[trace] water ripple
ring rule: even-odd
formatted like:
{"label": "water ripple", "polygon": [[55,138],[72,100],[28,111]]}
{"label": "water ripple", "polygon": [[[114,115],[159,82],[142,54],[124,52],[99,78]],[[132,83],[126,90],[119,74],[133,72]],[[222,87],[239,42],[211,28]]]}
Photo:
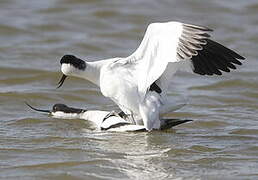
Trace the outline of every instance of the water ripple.
{"label": "water ripple", "polygon": [[[0,158],[0,179],[163,179],[257,179],[258,133],[257,119],[258,107],[257,99],[258,95],[257,70],[258,62],[257,41],[257,2],[253,0],[247,1],[210,1],[164,0],[160,1],[152,0],[113,1],[95,0],[50,0],[40,1],[14,0],[0,0],[0,7],[0,56],[1,60],[0,75],[0,114]],[[171,130],[165,131],[133,133],[119,133],[98,131],[91,123],[79,119],[69,120],[54,119],[43,114],[37,114],[26,107],[23,101],[27,101],[39,108],[50,109],[54,103],[63,103],[71,106],[92,109],[113,110],[118,108],[112,101],[102,96],[98,87],[84,80],[73,78],[68,78],[61,89],[56,89],[56,85],[61,75],[59,60],[65,54],[74,54],[88,61],[106,58],[128,56],[137,48],[148,24],[152,22],[161,22],[171,20],[180,20],[186,22],[208,26],[215,30],[212,37],[246,57],[243,65],[233,72],[224,74],[219,77],[205,77],[182,72],[177,75],[171,85],[171,92],[169,96],[184,99],[188,104],[177,112],[168,113],[168,117],[194,120],[193,122],[179,126]]]}

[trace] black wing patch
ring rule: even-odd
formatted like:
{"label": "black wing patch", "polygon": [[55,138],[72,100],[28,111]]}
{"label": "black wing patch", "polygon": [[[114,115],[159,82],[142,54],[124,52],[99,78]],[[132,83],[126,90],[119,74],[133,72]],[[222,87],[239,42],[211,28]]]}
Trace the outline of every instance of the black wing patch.
{"label": "black wing patch", "polygon": [[153,85],[152,83],[149,89],[150,91],[154,91],[160,94],[161,92],[162,94],[162,91],[160,87],[154,82]]}
{"label": "black wing patch", "polygon": [[235,65],[239,65],[243,64],[238,60],[244,60],[245,58],[241,56],[232,50],[216,42],[209,39],[210,35],[207,33],[213,30],[206,27],[194,25],[187,24],[183,24],[182,34],[179,39],[177,50],[177,59],[182,60],[191,60],[193,65],[193,71],[198,74],[203,75],[222,75],[222,71],[226,72],[230,72],[230,69],[236,69]]}
{"label": "black wing patch", "polygon": [[203,75],[214,75],[214,74],[218,75],[222,75],[222,71],[226,72],[230,72],[230,69],[236,69],[235,63],[237,65],[241,65],[242,63],[238,60],[244,60],[245,58],[241,56],[232,50],[216,42],[209,39],[206,39],[207,44],[203,45],[202,44],[203,49],[198,51],[198,55],[194,56],[193,55],[191,59],[193,64],[193,71],[198,74]]}

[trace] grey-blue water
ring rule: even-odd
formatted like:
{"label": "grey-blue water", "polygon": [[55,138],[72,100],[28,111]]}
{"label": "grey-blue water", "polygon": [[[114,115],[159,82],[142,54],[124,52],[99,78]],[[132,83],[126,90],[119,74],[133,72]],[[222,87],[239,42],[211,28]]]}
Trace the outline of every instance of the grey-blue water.
{"label": "grey-blue water", "polygon": [[[257,39],[258,29],[258,2],[253,0],[215,0],[211,1],[199,0],[133,0],[129,1],[107,0],[0,0],[0,128],[0,179],[155,179],[258,179],[258,102]],[[205,77],[183,72],[178,74],[171,85],[171,95],[188,102],[188,105],[177,112],[168,115],[174,118],[193,119],[194,122],[179,126],[172,130],[146,133],[114,133],[97,131],[88,122],[80,120],[60,120],[33,112],[24,105],[25,100],[37,107],[48,109],[55,103],[64,103],[71,106],[94,109],[112,110],[117,108],[111,101],[103,97],[97,87],[84,80],[69,78],[61,89],[56,89],[56,84],[61,76],[59,60],[65,54],[73,54],[90,61],[112,57],[129,55],[137,48],[149,23],[154,22],[175,20],[207,26],[213,29],[213,39],[233,49],[247,58],[244,64],[235,71],[219,77]]]}

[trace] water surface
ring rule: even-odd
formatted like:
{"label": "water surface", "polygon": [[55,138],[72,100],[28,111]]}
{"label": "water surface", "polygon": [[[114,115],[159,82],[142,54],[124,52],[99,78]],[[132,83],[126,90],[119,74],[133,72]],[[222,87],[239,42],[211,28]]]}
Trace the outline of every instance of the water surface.
{"label": "water surface", "polygon": [[[257,99],[258,95],[257,28],[258,22],[257,17],[258,5],[257,1],[251,0],[247,1],[235,0],[224,1],[220,0],[207,1],[201,0],[194,1],[186,0],[136,0],[129,1],[103,0],[50,0],[40,1],[18,0],[0,0],[0,100],[0,179],[163,179],[258,179],[258,125],[257,121],[258,107]],[[205,77],[183,72],[178,74],[171,85],[171,96],[180,97],[189,104],[177,112],[168,115],[174,118],[193,119],[194,122],[179,126],[171,130],[163,132],[139,133],[119,133],[101,132],[94,129],[90,123],[80,120],[58,120],[31,111],[24,105],[24,101],[28,101],[35,106],[42,108],[49,108],[56,103],[64,103],[71,106],[92,109],[104,109],[111,110],[117,108],[111,101],[103,97],[97,87],[83,80],[72,78],[68,79],[61,89],[55,88],[61,74],[59,60],[65,54],[75,54],[83,59],[91,61],[118,56],[126,56],[132,53],[138,46],[146,28],[150,22],[177,20],[191,23],[204,25],[214,29],[213,38],[243,55],[247,60],[238,70],[220,77]]]}

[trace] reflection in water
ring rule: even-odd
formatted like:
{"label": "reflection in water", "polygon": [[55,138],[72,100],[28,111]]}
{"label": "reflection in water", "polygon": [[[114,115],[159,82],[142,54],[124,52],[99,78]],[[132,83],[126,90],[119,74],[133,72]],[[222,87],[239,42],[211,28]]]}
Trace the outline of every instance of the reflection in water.
{"label": "reflection in water", "polygon": [[[166,179],[180,178],[193,179],[242,179],[246,177],[257,180],[258,156],[257,152],[258,148],[257,115],[258,111],[257,96],[258,58],[257,49],[257,16],[257,2],[236,0],[235,3],[220,0],[212,1],[190,1],[182,0],[142,1],[62,0],[29,1],[25,0],[0,0],[0,55],[1,59],[0,76],[0,145],[0,170],[0,179],[35,179],[35,177],[43,179]],[[90,83],[73,77],[59,90],[55,89],[60,73],[59,59],[65,54],[73,54],[87,60],[101,59],[118,56],[126,56],[130,54],[138,47],[147,25],[151,22],[163,21],[178,20],[207,26],[215,30],[212,36],[219,42],[237,51],[247,59],[237,71],[218,77],[203,77],[183,72],[177,75],[171,85],[171,97],[188,104],[179,111],[167,115],[171,118],[194,119],[192,123],[179,126],[172,130],[164,132],[138,133],[121,133],[99,132],[95,130],[90,123],[80,120],[62,120],[54,119],[29,111],[23,102],[28,101],[38,107],[46,109],[57,103],[63,103],[71,106],[92,109],[112,110],[117,108],[110,100],[103,97],[97,87]]]}
{"label": "reflection in water", "polygon": [[[162,147],[155,143],[157,139],[156,138],[155,134],[159,132],[153,134],[149,133],[115,133],[102,133],[97,136],[102,139],[97,145],[95,144],[94,148],[97,148],[99,153],[103,154],[103,158],[113,163],[113,167],[114,166],[123,174],[133,179],[137,179],[141,177],[145,177],[145,179],[158,178],[173,177],[174,175],[172,171],[168,174],[167,170],[164,166],[163,168],[161,163],[155,162],[158,159],[166,159],[167,155],[165,154],[171,149],[168,147]],[[161,137],[160,140],[165,141]]]}

